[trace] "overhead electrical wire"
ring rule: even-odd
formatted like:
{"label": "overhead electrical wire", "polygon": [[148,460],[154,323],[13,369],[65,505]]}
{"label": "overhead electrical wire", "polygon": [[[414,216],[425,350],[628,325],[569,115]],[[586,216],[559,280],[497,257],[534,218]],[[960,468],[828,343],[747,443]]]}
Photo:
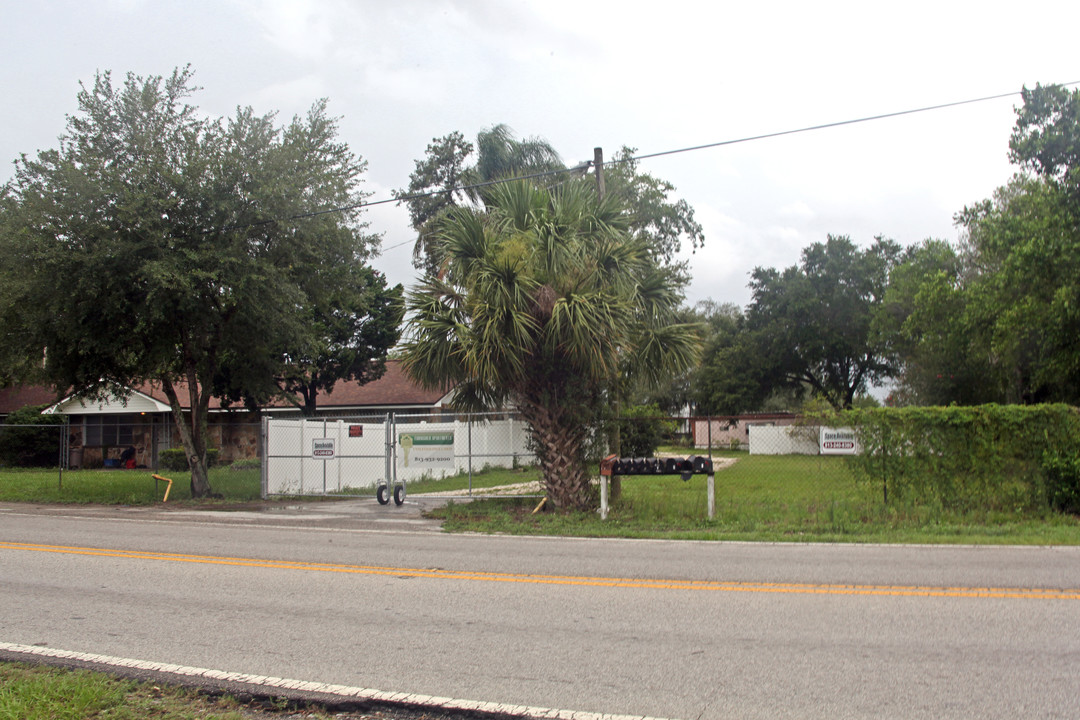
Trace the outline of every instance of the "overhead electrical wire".
{"label": "overhead electrical wire", "polygon": [[[605,161],[604,165],[611,165],[768,139],[927,112],[1006,98],[1021,95],[1022,91],[1006,93],[839,121],[756,135],[676,149],[644,154]],[[259,226],[277,222],[309,218],[332,213],[342,212],[395,202],[399,203],[440,194],[462,192],[514,181],[535,179],[576,172],[585,172],[594,165],[594,161],[586,161],[575,167],[550,170],[509,178],[503,178],[477,183],[372,201],[368,201],[295,215],[277,220],[268,220],[223,228],[228,230]],[[382,249],[382,251],[391,250],[415,242],[408,240]],[[1080,80],[1059,85],[1069,87],[1080,84]]]}

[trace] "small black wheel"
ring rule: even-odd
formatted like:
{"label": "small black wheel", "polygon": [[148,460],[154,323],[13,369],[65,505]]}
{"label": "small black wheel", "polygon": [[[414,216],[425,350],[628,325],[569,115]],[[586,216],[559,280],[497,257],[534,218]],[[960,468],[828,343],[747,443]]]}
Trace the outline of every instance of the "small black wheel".
{"label": "small black wheel", "polygon": [[378,486],[376,496],[380,505],[386,505],[390,502],[389,488],[385,483]]}
{"label": "small black wheel", "polygon": [[399,506],[403,505],[406,493],[404,485],[397,485],[394,489],[393,496],[395,505]]}

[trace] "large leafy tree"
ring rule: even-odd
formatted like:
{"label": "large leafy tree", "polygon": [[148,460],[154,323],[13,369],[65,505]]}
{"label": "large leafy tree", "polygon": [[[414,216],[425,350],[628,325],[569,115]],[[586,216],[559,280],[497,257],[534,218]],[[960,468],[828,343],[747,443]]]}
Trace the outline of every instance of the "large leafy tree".
{"label": "large leafy tree", "polygon": [[444,274],[430,275],[408,296],[409,319],[402,364],[415,380],[429,387],[457,386],[455,402],[465,410],[517,406],[528,422],[550,500],[560,508],[587,508],[593,504],[585,451],[613,386],[626,368],[658,378],[691,367],[697,352],[697,331],[694,325],[672,322],[681,300],[680,284],[671,272],[657,264],[648,245],[628,231],[627,213],[614,197],[599,199],[592,184],[580,179],[549,188],[523,181],[496,185],[484,192],[484,211],[469,207],[451,210],[441,227],[440,240],[445,252]]}
{"label": "large leafy tree", "polygon": [[[119,88],[105,72],[78,93],[79,112],[71,117],[57,148],[18,160],[5,211],[9,231],[0,241],[4,294],[0,325],[10,346],[45,363],[34,367],[39,379],[92,396],[145,381],[159,381],[168,399],[192,470],[192,494],[198,498],[212,492],[206,473],[206,427],[209,403],[225,374],[239,392],[257,375],[244,369],[271,367],[283,348],[307,347],[312,335],[305,308],[326,307],[339,290],[337,266],[364,262],[377,242],[359,219],[363,162],[338,140],[336,121],[327,115],[325,101],[282,127],[246,108],[227,120],[203,118],[187,100],[194,91],[192,72],[185,67],[164,78],[128,75]],[[187,392],[186,413],[179,395]]]}
{"label": "large leafy tree", "polygon": [[1037,86],[1032,89],[1026,88],[1022,90],[1023,105],[1017,109],[1017,119],[1010,141],[1010,159],[1022,168],[1063,187],[1073,194],[1073,200],[1080,202],[1080,89],[1071,90],[1059,85]]}
{"label": "large leafy tree", "polygon": [[987,381],[990,369],[984,358],[977,358],[973,351],[974,339],[969,295],[965,291],[965,265],[963,257],[949,243],[939,240],[928,240],[906,249],[891,273],[884,300],[875,318],[876,331],[886,344],[897,365],[897,382],[890,401],[898,405],[944,405],[952,403],[975,404],[999,399]]}
{"label": "large leafy tree", "polygon": [[695,218],[694,210],[685,199],[674,199],[672,195],[676,189],[671,183],[643,172],[634,156],[636,149],[624,146],[615,154],[610,163],[605,163],[605,191],[618,198],[630,214],[629,225],[631,232],[638,234],[649,244],[654,255],[664,264],[677,267],[681,273],[686,271],[686,263],[678,264],[675,259],[684,242],[689,242],[693,251],[705,244],[703,228]]}
{"label": "large leafy tree", "polygon": [[747,329],[754,334],[754,348],[766,383],[769,388],[806,386],[836,409],[850,408],[857,393],[865,391],[870,384],[893,376],[898,370],[882,338],[875,331],[873,319],[884,298],[890,272],[902,251],[896,242],[880,238],[864,251],[845,236],[829,236],[826,243],[816,243],[804,249],[800,264],[781,271],[774,268],[755,268],[751,278],[752,301],[747,310]]}
{"label": "large leafy tree", "polygon": [[969,274],[964,285],[966,325],[972,335],[969,364],[988,368],[982,384],[995,400],[1009,402],[1080,401],[1080,214],[1068,191],[1053,181],[1020,175],[1007,186],[998,190],[992,199],[966,209],[957,217],[964,234]]}
{"label": "large leafy tree", "polygon": [[755,338],[747,329],[746,317],[737,305],[707,302],[698,306],[697,310],[706,329],[702,362],[693,374],[691,382],[692,393],[698,412],[706,414],[734,415],[759,409],[771,392],[767,375],[767,364],[762,362],[755,345]]}
{"label": "large leafy tree", "polygon": [[286,357],[276,381],[284,397],[298,405],[305,416],[314,417],[319,393],[330,393],[338,382],[366,383],[379,378],[385,373],[387,353],[398,342],[404,309],[403,289],[401,285],[387,287],[385,277],[366,266],[351,264],[341,267],[348,277],[335,295],[308,310],[308,316],[313,332],[304,346],[285,353]]}
{"label": "large leafy tree", "polygon": [[956,249],[933,242],[910,251],[893,275],[886,303],[895,334],[894,346],[903,365],[900,387],[903,401],[940,403],[1078,401],[1080,391],[1080,265],[1080,93],[1056,85],[1025,89],[1010,142],[1010,157],[1023,171],[988,199],[965,208],[955,217],[963,237]]}

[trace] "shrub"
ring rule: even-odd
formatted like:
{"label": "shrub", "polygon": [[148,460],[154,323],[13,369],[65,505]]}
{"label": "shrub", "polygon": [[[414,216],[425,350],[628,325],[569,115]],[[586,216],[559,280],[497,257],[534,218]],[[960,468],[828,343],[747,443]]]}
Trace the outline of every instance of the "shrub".
{"label": "shrub", "polygon": [[624,410],[619,421],[621,452],[622,457],[652,457],[661,443],[675,432],[676,424],[655,404],[628,407]]}
{"label": "shrub", "polygon": [[26,406],[9,414],[4,421],[4,427],[0,428],[0,465],[18,467],[56,467],[60,460],[61,435],[63,419],[56,415],[42,415],[41,413],[48,405]]}
{"label": "shrub", "polygon": [[[186,454],[184,448],[170,448],[159,452],[159,469],[169,471],[180,472],[189,470]],[[218,448],[211,448],[207,450],[207,468],[216,466],[219,453]]]}
{"label": "shrub", "polygon": [[1048,467],[1060,468],[1058,478],[1068,476],[1068,463],[1048,463],[1043,458],[1056,456],[1066,448],[1073,448],[1080,433],[1080,411],[1065,405],[1012,406],[987,405],[970,407],[932,407],[886,408],[848,411],[820,421],[855,428],[862,452],[850,462],[857,477],[881,484],[884,500],[937,505],[947,509],[1032,510],[1044,506],[1050,489],[1044,476]]}
{"label": "shrub", "polygon": [[1052,509],[1065,513],[1080,514],[1080,455],[1074,451],[1070,453],[1056,452],[1048,452],[1043,455],[1042,466],[1047,502]]}

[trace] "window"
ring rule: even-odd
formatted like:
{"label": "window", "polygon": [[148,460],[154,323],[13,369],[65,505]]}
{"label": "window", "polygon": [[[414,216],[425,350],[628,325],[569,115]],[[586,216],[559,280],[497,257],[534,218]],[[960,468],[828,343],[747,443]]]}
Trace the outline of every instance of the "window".
{"label": "window", "polygon": [[134,424],[137,416],[129,414],[121,414],[119,415],[107,415],[85,416],[84,421],[84,445],[98,447],[127,446],[132,444]]}

